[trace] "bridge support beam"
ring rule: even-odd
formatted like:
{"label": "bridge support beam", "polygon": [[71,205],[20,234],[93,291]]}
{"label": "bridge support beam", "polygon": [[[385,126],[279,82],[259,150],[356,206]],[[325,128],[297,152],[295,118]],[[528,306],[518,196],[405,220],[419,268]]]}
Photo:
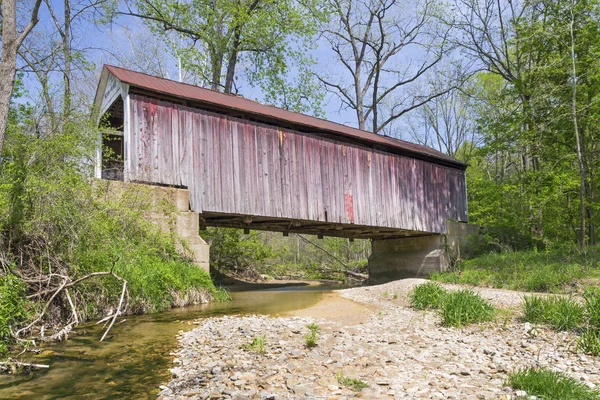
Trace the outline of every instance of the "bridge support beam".
{"label": "bridge support beam", "polygon": [[451,221],[447,221],[448,233],[441,235],[432,235],[380,240],[372,240],[372,253],[369,259],[369,281],[373,283],[381,283],[404,278],[424,277],[436,271],[445,271],[453,260],[460,254],[461,247],[465,245],[465,240],[468,235],[478,232],[479,227],[465,223]]}

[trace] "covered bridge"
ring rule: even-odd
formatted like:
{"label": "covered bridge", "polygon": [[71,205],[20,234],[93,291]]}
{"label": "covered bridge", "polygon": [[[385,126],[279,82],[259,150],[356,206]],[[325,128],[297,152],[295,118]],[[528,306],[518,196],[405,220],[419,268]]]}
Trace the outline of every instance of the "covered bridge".
{"label": "covered bridge", "polygon": [[447,233],[447,220],[467,222],[467,205],[464,163],[428,147],[370,133],[322,119],[284,110],[239,97],[111,66],[104,66],[94,105],[116,131],[104,138],[104,148],[111,148],[111,157],[103,157],[99,148],[97,175],[103,178],[188,188],[191,211],[199,212],[200,226],[219,226],[380,240]]}

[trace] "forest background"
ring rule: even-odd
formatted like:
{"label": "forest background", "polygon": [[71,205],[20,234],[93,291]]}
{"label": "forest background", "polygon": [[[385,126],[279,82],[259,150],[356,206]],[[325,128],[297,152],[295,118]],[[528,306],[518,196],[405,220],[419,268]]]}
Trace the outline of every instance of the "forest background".
{"label": "forest background", "polygon": [[[527,259],[526,265],[550,265],[558,285],[598,267],[595,248],[599,218],[598,190],[600,109],[600,9],[597,1],[421,0],[132,0],[3,0],[0,99],[0,264],[0,338],[3,342],[43,337],[46,330],[61,338],[82,320],[128,312],[147,312],[200,301],[199,287],[208,296],[223,297],[206,275],[194,268],[176,238],[163,235],[141,217],[146,205],[137,198],[108,199],[90,177],[96,137],[102,134],[91,116],[91,104],[103,62],[230,93],[349,124],[371,132],[428,145],[466,162],[470,222],[484,227],[484,233],[461,258],[511,253],[509,262],[501,258],[487,259],[489,271],[520,265],[532,254],[543,254],[543,261]],[[213,265],[231,272],[252,271],[277,277],[344,278],[343,270],[364,271],[370,248],[369,242],[280,235],[212,229],[206,235],[213,245]],[[458,259],[451,280],[485,280],[489,274],[468,273]]]}

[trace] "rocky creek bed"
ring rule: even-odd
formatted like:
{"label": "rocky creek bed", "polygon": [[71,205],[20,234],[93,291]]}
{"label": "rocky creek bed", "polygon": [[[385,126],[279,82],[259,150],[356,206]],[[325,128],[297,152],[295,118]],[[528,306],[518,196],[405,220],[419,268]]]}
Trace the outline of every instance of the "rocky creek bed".
{"label": "rocky creek bed", "polygon": [[[197,328],[179,335],[179,348],[174,355],[173,379],[162,390],[159,399],[293,399],[297,398],[340,399],[359,397],[370,399],[508,399],[533,397],[503,386],[509,371],[530,366],[544,366],[567,374],[594,388],[600,384],[600,360],[576,352],[576,337],[570,332],[557,333],[547,328],[521,323],[510,313],[496,322],[457,329],[441,327],[436,313],[429,311],[416,311],[408,307],[408,295],[411,289],[423,280],[409,279],[376,286],[340,290],[339,296],[370,306],[362,309],[363,318],[334,319],[292,316],[276,318],[261,316],[220,317],[199,320]],[[500,290],[476,289],[497,307],[516,310],[521,306],[522,293]],[[307,349],[305,337],[310,322],[320,326],[318,346]],[[339,382],[341,376],[360,380],[368,386],[359,392]],[[264,335],[264,352],[250,348],[247,344]],[[447,285],[450,290],[457,286]]]}

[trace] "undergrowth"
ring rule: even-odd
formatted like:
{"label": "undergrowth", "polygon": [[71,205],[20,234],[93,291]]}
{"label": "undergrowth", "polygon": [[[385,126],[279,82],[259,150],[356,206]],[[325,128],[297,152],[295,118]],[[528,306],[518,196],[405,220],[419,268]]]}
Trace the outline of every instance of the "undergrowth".
{"label": "undergrowth", "polygon": [[600,247],[596,246],[587,248],[584,252],[569,248],[541,251],[519,251],[495,253],[489,253],[467,260],[460,261],[453,270],[446,272],[438,272],[431,275],[432,280],[450,283],[460,283],[481,286],[533,292],[549,292],[553,293],[568,292],[573,291],[573,285],[585,278],[600,278]]}
{"label": "undergrowth", "polygon": [[61,291],[61,285],[100,272],[112,272],[127,281],[127,294],[122,311],[126,313],[158,312],[178,303],[210,298],[224,299],[228,294],[215,288],[208,274],[194,264],[180,239],[164,233],[150,221],[146,213],[152,206],[150,196],[142,190],[121,190],[116,194],[107,190],[107,183],[93,180],[91,157],[95,149],[94,128],[73,122],[66,124],[60,132],[42,136],[28,133],[26,123],[9,125],[0,171],[0,350],[5,349],[14,331],[38,319],[35,325],[21,333],[21,337],[35,337],[41,325],[46,326],[46,335],[78,322],[107,315],[114,311],[122,290],[122,283],[110,275],[94,276]]}
{"label": "undergrowth", "polygon": [[548,400],[600,400],[600,392],[590,388],[573,378],[560,373],[544,368],[527,368],[510,373],[505,384],[516,389],[525,391],[529,395]]}

